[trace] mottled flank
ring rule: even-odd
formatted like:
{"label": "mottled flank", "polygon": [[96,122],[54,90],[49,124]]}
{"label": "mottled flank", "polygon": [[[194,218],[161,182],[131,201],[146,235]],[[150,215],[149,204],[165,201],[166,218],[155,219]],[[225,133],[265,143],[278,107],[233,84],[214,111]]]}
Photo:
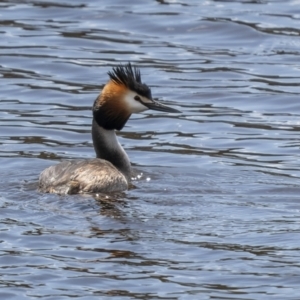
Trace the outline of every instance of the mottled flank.
{"label": "mottled flank", "polygon": [[120,172],[109,162],[98,158],[85,160],[77,160],[65,161],[53,166],[51,166],[43,171],[40,175],[39,182],[39,188],[40,192],[63,194],[90,193],[95,193],[100,192],[104,193],[111,192],[120,192],[128,189],[128,183],[124,175]]}

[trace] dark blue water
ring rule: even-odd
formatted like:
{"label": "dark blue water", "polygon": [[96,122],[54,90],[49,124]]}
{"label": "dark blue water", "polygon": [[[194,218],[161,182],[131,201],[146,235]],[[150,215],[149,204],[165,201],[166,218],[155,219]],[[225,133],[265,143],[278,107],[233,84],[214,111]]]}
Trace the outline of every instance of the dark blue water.
{"label": "dark blue water", "polygon": [[[144,1],[134,3],[130,1],[7,1],[0,2],[0,162],[1,166],[0,195],[1,214],[0,221],[0,257],[1,299],[245,299],[300,299],[300,223],[299,219],[300,145],[300,79],[300,1]],[[119,135],[120,141],[128,153],[137,175],[133,189],[121,194],[89,196],[57,196],[37,192],[38,175],[44,168],[65,159],[95,157],[90,133],[91,121],[91,105],[108,78],[107,73],[112,67],[129,61],[141,69],[143,81],[151,87],[153,96],[183,112],[177,115],[149,111],[133,116]]]}

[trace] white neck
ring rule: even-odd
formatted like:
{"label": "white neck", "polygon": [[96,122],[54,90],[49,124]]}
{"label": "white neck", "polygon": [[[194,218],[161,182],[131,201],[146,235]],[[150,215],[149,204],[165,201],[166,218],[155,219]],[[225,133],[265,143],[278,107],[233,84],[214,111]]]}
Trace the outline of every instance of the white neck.
{"label": "white neck", "polygon": [[97,123],[93,118],[92,127],[92,136],[94,147],[96,154],[97,158],[101,158],[110,162],[126,177],[129,183],[131,176],[131,167],[129,159],[125,151],[121,145],[118,141],[114,130],[107,130],[97,124]]}

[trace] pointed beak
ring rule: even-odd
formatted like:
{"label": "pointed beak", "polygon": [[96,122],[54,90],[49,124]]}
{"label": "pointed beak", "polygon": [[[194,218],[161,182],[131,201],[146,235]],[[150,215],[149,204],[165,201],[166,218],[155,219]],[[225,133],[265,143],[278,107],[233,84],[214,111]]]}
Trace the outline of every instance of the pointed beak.
{"label": "pointed beak", "polygon": [[173,113],[181,113],[181,111],[175,109],[168,106],[162,104],[152,99],[152,101],[150,102],[142,102],[147,108],[158,111]]}

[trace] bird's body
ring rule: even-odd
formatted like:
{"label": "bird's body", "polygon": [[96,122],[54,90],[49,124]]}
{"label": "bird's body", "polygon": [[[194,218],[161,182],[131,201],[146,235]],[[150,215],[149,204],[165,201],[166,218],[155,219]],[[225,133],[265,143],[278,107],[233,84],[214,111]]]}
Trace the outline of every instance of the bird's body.
{"label": "bird's body", "polygon": [[40,176],[40,190],[44,192],[62,194],[91,193],[100,193],[119,192],[128,189],[128,181],[122,173],[108,161],[98,158],[93,159],[64,161],[57,165],[49,167],[42,172]]}
{"label": "bird's body", "polygon": [[153,100],[151,94],[149,87],[141,82],[140,72],[129,63],[125,66],[118,66],[108,73],[110,77],[110,81],[106,84],[101,93],[94,102],[93,109],[92,134],[93,142],[96,155],[95,159],[65,161],[46,169],[40,174],[39,181],[39,191],[44,192],[62,194],[89,193],[96,193],[100,192],[105,193],[123,191],[128,189],[131,177],[131,167],[129,159],[126,153],[118,141],[115,130],[121,130],[129,118],[132,113],[138,113],[147,109],[151,109],[169,112],[178,112],[178,111]]}

